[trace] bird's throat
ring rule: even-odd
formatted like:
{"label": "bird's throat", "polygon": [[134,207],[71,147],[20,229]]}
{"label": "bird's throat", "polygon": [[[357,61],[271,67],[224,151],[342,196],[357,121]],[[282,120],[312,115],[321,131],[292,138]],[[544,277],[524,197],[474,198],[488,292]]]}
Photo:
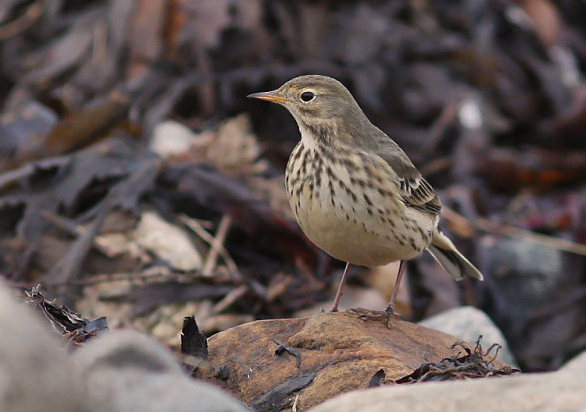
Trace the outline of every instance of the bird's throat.
{"label": "bird's throat", "polygon": [[301,135],[301,139],[307,149],[319,149],[325,147],[331,147],[337,144],[336,143],[337,129],[335,125],[326,123],[319,125],[311,124],[303,122],[298,122],[299,128]]}

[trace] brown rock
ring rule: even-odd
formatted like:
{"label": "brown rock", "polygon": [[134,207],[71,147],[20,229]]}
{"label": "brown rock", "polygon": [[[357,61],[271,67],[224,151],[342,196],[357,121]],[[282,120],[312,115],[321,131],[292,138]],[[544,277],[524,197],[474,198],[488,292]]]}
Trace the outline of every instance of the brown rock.
{"label": "brown rock", "polygon": [[309,318],[256,321],[218,333],[208,339],[209,352],[207,360],[211,367],[197,372],[197,376],[216,383],[229,390],[245,402],[262,411],[289,410],[295,401],[298,410],[304,410],[341,393],[360,388],[366,388],[374,374],[383,368],[387,380],[396,380],[409,374],[424,362],[435,362],[458,353],[458,349],[449,349],[459,339],[441,332],[408,322],[396,321],[390,331],[383,322],[360,320],[355,313],[322,313]]}

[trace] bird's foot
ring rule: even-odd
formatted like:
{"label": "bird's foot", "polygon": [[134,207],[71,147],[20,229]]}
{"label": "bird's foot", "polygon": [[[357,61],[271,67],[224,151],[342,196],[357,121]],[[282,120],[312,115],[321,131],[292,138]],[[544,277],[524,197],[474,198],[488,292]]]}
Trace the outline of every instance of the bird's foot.
{"label": "bird's foot", "polygon": [[394,307],[389,306],[383,311],[377,311],[358,307],[348,310],[352,313],[358,315],[358,318],[366,321],[371,320],[377,320],[386,322],[386,326],[390,329],[392,328],[392,323],[394,315]]}

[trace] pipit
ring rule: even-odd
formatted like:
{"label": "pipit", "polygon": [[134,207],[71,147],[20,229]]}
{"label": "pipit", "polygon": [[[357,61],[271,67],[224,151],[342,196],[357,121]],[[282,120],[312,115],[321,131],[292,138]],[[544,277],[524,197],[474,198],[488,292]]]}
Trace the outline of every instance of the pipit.
{"label": "pipit", "polygon": [[456,248],[450,239],[438,229],[441,202],[431,186],[422,176],[402,149],[386,134],[370,122],[346,87],[333,78],[316,75],[307,75],[294,78],[273,91],[251,94],[247,97],[278,103],[287,108],[297,122],[302,137],[290,156],[285,173],[285,181],[290,205],[302,230],[310,240],[334,258],[347,262],[331,311],[337,311],[350,264],[372,267],[400,260],[399,270],[390,302],[384,311],[372,312],[365,317],[384,317],[391,328],[398,287],[405,271],[406,261],[420,255],[426,248],[433,257],[454,279],[459,280],[466,276],[482,280],[483,276]]}

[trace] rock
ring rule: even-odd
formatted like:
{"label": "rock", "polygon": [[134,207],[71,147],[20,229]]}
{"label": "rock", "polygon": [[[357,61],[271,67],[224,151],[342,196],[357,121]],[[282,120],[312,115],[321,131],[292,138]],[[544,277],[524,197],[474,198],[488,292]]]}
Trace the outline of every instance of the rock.
{"label": "rock", "polygon": [[234,399],[227,393],[210,384],[192,379],[185,374],[171,353],[165,348],[152,339],[140,333],[129,330],[109,333],[101,336],[90,342],[75,353],[74,358],[84,377],[88,391],[87,404],[90,410],[108,412],[147,412],[151,411],[196,412],[245,412],[250,410]]}
{"label": "rock", "polygon": [[171,120],[167,120],[155,126],[149,145],[151,150],[164,158],[168,158],[172,156],[181,154],[189,150],[192,146],[197,137],[189,128],[180,123]]}
{"label": "rock", "polygon": [[80,412],[93,410],[87,407],[85,399],[85,389],[79,376],[73,368],[61,341],[36,314],[27,307],[15,301],[4,284],[0,284],[0,412],[26,412],[30,411],[41,412]]}
{"label": "rock", "polygon": [[494,302],[497,312],[503,312],[503,317],[509,319],[511,323],[510,327],[512,335],[518,335],[523,328],[521,327],[529,313],[537,307],[541,307],[558,281],[562,271],[562,251],[523,239],[497,237],[487,235],[482,238],[480,244],[482,250],[480,254],[482,266],[486,272],[494,275],[486,279],[486,286],[494,290],[493,295],[499,298]]}
{"label": "rock", "polygon": [[487,291],[487,296],[490,296],[490,317],[499,325],[519,363],[527,370],[543,370],[556,365],[551,360],[553,348],[567,346],[567,342],[572,339],[571,328],[559,328],[561,324],[574,324],[580,321],[581,312],[577,306],[574,311],[566,310],[561,313],[564,319],[556,318],[551,321],[546,320],[536,322],[533,317],[543,308],[544,302],[554,301],[560,292],[563,270],[562,251],[521,238],[509,238],[486,235],[481,238],[479,254],[481,266],[488,275],[482,285]]}
{"label": "rock", "polygon": [[294,401],[298,410],[305,410],[343,392],[367,387],[371,379],[379,370],[384,369],[386,380],[395,380],[411,373],[424,362],[437,362],[446,357],[456,355],[459,349],[450,349],[451,344],[462,339],[419,325],[395,320],[393,328],[389,330],[383,321],[361,321],[354,313],[322,313],[309,318],[256,321],[218,333],[208,339],[208,357],[209,369],[197,371],[198,376],[229,389],[240,399],[261,411],[271,411],[289,410]]}
{"label": "rock", "polygon": [[173,355],[164,347],[146,336],[134,331],[104,333],[88,342],[71,355],[66,352],[64,343],[26,306],[16,303],[4,286],[0,282],[0,412],[83,412],[88,411],[111,412],[187,411],[194,412],[245,412],[250,410],[221,389],[189,377],[184,373]]}
{"label": "rock", "polygon": [[429,318],[423,320],[418,324],[431,328],[459,337],[463,340],[469,342],[476,342],[480,334],[482,336],[481,345],[485,351],[492,345],[496,343],[502,346],[498,353],[498,359],[507,364],[516,367],[513,355],[504,336],[500,330],[484,312],[473,307],[460,307],[445,311]]}
{"label": "rock", "polygon": [[561,369],[561,370],[566,371],[575,371],[577,372],[582,371],[586,371],[586,351],[584,351],[566,363]]}
{"label": "rock", "polygon": [[394,412],[424,412],[469,411],[498,412],[507,411],[526,412],[553,411],[575,412],[584,411],[584,380],[586,376],[585,372],[556,372],[539,374],[445,382],[439,382],[374,388],[366,391],[357,391],[339,396],[311,409],[310,412],[386,412],[390,410]]}

